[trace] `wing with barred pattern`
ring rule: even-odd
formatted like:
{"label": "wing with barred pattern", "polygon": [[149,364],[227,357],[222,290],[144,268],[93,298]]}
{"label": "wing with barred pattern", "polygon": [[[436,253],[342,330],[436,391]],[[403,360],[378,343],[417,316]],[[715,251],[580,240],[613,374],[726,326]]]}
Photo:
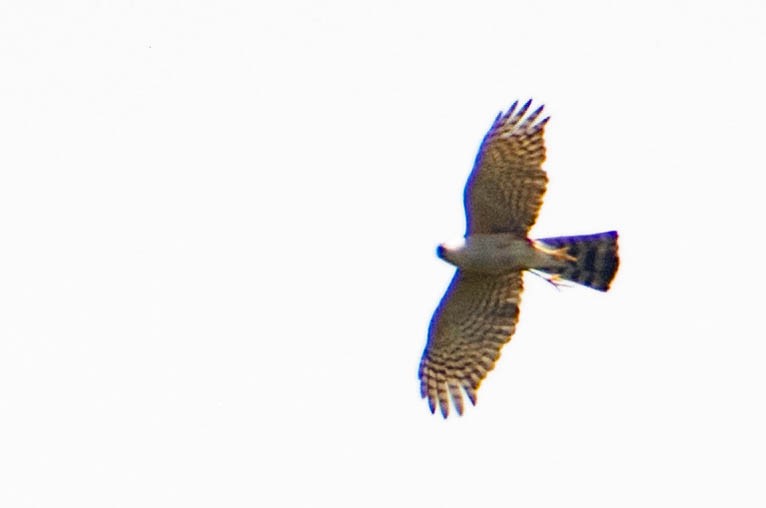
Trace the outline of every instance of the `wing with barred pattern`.
{"label": "wing with barred pattern", "polygon": [[517,111],[517,100],[506,113],[499,114],[483,141],[464,192],[464,199],[467,221],[467,234],[514,233],[524,239],[537,217],[547,185],[547,176],[541,165],[545,161],[544,129],[549,117],[537,121],[543,109],[542,105],[526,117],[531,101],[530,99]]}
{"label": "wing with barred pattern", "polygon": [[501,275],[487,275],[457,270],[449,287],[433,316],[429,328],[428,340],[420,365],[419,373],[422,397],[428,397],[430,410],[434,413],[437,403],[445,419],[449,413],[449,403],[450,397],[459,415],[463,412],[462,392],[465,392],[472,404],[476,403],[476,393],[481,382],[492,368],[499,357],[502,346],[512,338],[518,318],[520,297],[522,289],[522,272],[513,272]]}

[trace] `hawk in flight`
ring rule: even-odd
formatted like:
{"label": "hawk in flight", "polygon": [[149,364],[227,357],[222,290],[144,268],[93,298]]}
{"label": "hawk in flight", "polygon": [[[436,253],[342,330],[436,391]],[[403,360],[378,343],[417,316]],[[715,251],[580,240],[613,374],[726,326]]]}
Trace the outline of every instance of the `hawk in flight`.
{"label": "hawk in flight", "polygon": [[429,325],[428,338],[419,369],[421,396],[427,398],[432,414],[438,405],[444,418],[448,416],[450,398],[459,415],[463,412],[463,391],[474,406],[478,388],[499,357],[502,346],[510,340],[518,319],[523,270],[534,270],[555,284],[563,278],[601,291],[607,291],[618,267],[617,231],[585,235],[530,240],[527,235],[538,214],[548,179],[542,165],[545,159],[544,128],[549,118],[539,119],[543,105],[528,115],[531,99],[517,110],[518,100],[505,112],[498,115],[482,143],[464,191],[467,227],[464,239],[456,244],[442,244],[437,249],[437,256],[458,268]]}

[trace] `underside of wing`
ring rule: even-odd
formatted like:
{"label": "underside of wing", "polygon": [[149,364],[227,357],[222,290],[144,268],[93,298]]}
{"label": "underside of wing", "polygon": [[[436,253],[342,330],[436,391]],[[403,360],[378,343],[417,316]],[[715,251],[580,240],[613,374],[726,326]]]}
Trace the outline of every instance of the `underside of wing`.
{"label": "underside of wing", "polygon": [[427,398],[432,413],[438,405],[444,418],[448,417],[450,397],[459,415],[463,412],[463,390],[472,403],[476,404],[476,393],[480,385],[499,357],[502,346],[512,338],[518,318],[520,296],[522,289],[522,272],[513,272],[501,275],[488,275],[465,272],[458,270],[434,314],[430,324],[428,340],[421,362],[419,372],[422,397]]}
{"label": "underside of wing", "polygon": [[541,166],[545,159],[544,130],[548,118],[537,121],[543,109],[542,105],[527,116],[531,100],[517,110],[518,101],[505,113],[499,114],[482,143],[464,193],[467,222],[467,235],[485,233],[515,233],[525,238],[528,231],[536,220],[547,184],[547,177]]}

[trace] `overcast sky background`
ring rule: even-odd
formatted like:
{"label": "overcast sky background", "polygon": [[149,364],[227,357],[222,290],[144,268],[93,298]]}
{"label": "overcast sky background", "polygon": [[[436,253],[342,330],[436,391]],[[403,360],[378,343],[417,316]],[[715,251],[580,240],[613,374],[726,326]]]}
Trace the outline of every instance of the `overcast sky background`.
{"label": "overcast sky background", "polygon": [[[763,506],[766,501],[766,334],[764,330],[764,151],[766,12],[762,2],[471,2],[195,2],[96,0],[87,2],[2,2],[0,15],[0,505],[10,507],[293,506]],[[420,398],[416,374],[429,319],[453,272],[434,256],[435,246],[464,233],[462,190],[480,142],[498,111],[529,96],[546,105],[549,188],[534,237],[619,230],[622,265],[609,294],[576,287],[559,290],[527,274],[518,329],[463,418],[441,419]]]}

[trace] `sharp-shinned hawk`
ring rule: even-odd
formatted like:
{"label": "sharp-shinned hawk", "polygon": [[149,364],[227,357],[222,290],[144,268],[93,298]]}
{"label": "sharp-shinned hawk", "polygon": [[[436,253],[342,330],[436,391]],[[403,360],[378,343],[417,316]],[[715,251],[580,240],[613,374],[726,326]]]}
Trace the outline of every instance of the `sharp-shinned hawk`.
{"label": "sharp-shinned hawk", "polygon": [[545,273],[551,282],[565,279],[602,291],[607,290],[618,268],[617,231],[586,235],[529,240],[527,236],[538,215],[548,179],[542,165],[545,159],[544,130],[548,117],[538,121],[543,105],[527,115],[531,100],[517,110],[518,100],[507,112],[499,114],[482,142],[464,192],[467,226],[465,238],[457,244],[441,244],[436,255],[458,268],[430,323],[427,342],[420,365],[419,374],[422,397],[427,398],[432,413],[438,405],[444,418],[448,416],[450,399],[460,415],[464,410],[462,391],[475,406],[477,389],[499,357],[502,346],[510,340],[518,319],[523,270],[533,270]]}

